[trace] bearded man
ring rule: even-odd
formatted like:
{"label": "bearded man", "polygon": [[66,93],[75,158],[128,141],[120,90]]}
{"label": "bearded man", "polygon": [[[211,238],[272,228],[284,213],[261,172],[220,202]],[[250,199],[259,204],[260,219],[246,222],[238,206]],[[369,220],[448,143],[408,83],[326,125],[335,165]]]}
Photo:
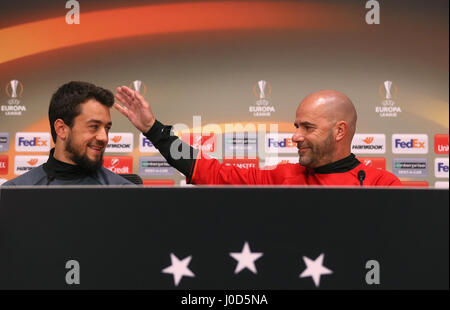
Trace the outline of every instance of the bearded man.
{"label": "bearded man", "polygon": [[22,185],[128,185],[133,183],[103,167],[103,155],[108,143],[108,134],[112,124],[110,114],[110,109],[114,103],[114,96],[110,91],[86,82],[69,82],[58,89],[52,96],[49,108],[49,118],[52,138],[56,146],[50,152],[48,161],[42,165],[22,175],[3,184],[3,186]]}

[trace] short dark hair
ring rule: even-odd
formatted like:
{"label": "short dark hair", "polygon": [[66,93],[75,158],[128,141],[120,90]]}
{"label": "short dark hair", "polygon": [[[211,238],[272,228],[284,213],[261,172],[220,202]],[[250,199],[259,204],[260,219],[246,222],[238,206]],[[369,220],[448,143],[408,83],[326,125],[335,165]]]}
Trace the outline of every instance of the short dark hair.
{"label": "short dark hair", "polygon": [[114,96],[111,91],[108,90],[87,82],[72,81],[61,86],[52,96],[49,108],[49,121],[53,140],[56,144],[56,132],[54,128],[54,124],[57,119],[62,119],[66,125],[67,125],[72,129],[74,118],[81,113],[80,105],[90,99],[94,99],[109,108],[113,106],[114,102]]}

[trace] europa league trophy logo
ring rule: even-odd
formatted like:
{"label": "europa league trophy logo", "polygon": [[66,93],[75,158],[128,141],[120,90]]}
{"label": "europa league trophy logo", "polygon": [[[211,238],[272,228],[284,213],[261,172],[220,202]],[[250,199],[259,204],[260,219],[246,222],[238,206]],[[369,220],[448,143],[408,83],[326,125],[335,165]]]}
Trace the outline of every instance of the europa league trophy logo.
{"label": "europa league trophy logo", "polygon": [[138,80],[135,80],[133,83],[134,88],[139,94],[140,92],[140,90],[142,85],[142,81]]}
{"label": "europa league trophy logo", "polygon": [[17,90],[19,82],[18,80],[11,80],[10,83],[12,92],[11,93],[11,98],[17,98]]}
{"label": "europa league trophy logo", "polygon": [[261,80],[257,83],[260,91],[259,98],[260,100],[265,99],[265,90],[267,82],[263,80]]}
{"label": "europa league trophy logo", "polygon": [[386,92],[386,100],[391,100],[392,98],[391,90],[392,88],[392,81],[386,81],[385,80],[384,85]]}
{"label": "europa league trophy logo", "polygon": [[395,105],[395,101],[393,100],[398,90],[397,86],[391,81],[387,80],[380,85],[380,94],[384,100],[383,99],[382,104],[385,106],[391,106]]}
{"label": "europa league trophy logo", "polygon": [[267,99],[270,95],[272,90],[270,85],[267,81],[263,80],[260,80],[255,84],[254,89],[254,93],[257,98],[256,104],[258,105],[262,105],[267,106],[269,103],[268,99]]}
{"label": "europa league trophy logo", "polygon": [[147,88],[145,84],[140,80],[136,80],[132,82],[131,88],[134,88],[135,92],[136,91],[143,96],[145,96],[146,92],[147,92]]}
{"label": "europa league trophy logo", "polygon": [[401,107],[398,106],[394,100],[396,97],[398,92],[398,88],[396,84],[389,80],[387,80],[379,84],[379,94],[382,99],[381,106],[375,106],[375,112],[381,117],[397,117],[400,112],[401,114]]}
{"label": "europa league trophy logo", "polygon": [[6,86],[5,91],[6,89],[6,93],[11,99],[8,100],[8,104],[11,105],[19,105],[20,103],[19,97],[21,97],[23,92],[23,86],[21,82],[17,80],[11,80]]}

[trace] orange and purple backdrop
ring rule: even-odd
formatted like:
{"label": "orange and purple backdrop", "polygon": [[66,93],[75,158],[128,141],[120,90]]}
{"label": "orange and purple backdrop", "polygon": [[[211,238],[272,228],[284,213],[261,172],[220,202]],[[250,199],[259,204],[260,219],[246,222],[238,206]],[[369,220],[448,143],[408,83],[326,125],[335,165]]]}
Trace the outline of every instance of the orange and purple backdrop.
{"label": "orange and purple backdrop", "polygon": [[[135,86],[134,81],[141,81],[140,91],[149,100],[158,119],[167,124],[185,124],[191,128],[196,127],[192,116],[201,116],[201,125],[216,124],[225,132],[225,123],[263,125],[278,124],[282,139],[278,139],[281,160],[295,160],[295,154],[288,153],[289,135],[294,129],[293,122],[297,105],[309,93],[322,89],[335,89],[346,93],[353,101],[358,111],[358,156],[367,162],[397,173],[408,186],[448,187],[449,72],[448,0],[380,1],[380,25],[366,24],[366,1],[142,1],[80,1],[80,24],[66,24],[66,1],[0,1],[0,107],[0,182],[16,177],[19,165],[32,166],[40,162],[36,156],[45,156],[49,152],[18,146],[15,140],[27,133],[26,137],[44,139],[49,129],[47,114],[50,97],[59,86],[71,80],[89,81],[112,90],[121,85]],[[120,172],[141,173],[143,164],[161,155],[144,148],[138,131],[118,112],[112,111],[112,144],[132,144],[122,152],[107,152],[105,164]],[[183,177],[177,171],[141,175],[148,185],[183,185]],[[240,163],[246,167],[276,162],[265,137],[259,137],[258,143],[265,146],[256,161]],[[426,149],[396,150],[395,139],[425,141]],[[220,157],[226,147],[223,135],[203,143]],[[270,115],[256,116],[250,108],[260,106],[272,107]],[[261,105],[258,81],[265,81],[265,102]],[[364,145],[377,144],[382,148],[377,151],[364,151]],[[397,111],[396,115],[382,116],[382,108]]]}

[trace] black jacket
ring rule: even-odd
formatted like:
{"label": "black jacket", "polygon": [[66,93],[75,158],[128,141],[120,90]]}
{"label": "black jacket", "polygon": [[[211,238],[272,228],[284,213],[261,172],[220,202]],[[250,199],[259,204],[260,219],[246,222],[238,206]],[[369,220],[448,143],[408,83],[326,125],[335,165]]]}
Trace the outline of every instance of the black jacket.
{"label": "black jacket", "polygon": [[53,157],[54,149],[52,149],[50,153],[48,161],[44,164],[26,173],[3,184],[2,186],[6,186],[47,185],[133,185],[133,183],[103,167],[100,168],[94,172],[88,172],[75,165],[72,165],[59,161]]}

